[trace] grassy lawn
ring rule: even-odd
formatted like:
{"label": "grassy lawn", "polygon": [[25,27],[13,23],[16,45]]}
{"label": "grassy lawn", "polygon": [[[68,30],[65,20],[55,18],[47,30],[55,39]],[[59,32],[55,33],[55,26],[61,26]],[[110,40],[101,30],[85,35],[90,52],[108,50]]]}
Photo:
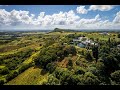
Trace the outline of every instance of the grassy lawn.
{"label": "grassy lawn", "polygon": [[107,35],[101,35],[98,33],[94,33],[90,34],[87,34],[87,37],[90,38],[96,38],[94,39],[99,38],[101,40],[109,40],[107,39],[111,36]]}
{"label": "grassy lawn", "polygon": [[6,67],[2,65],[1,66],[0,64],[0,69],[2,69]]}
{"label": "grassy lawn", "polygon": [[36,57],[39,53],[41,51],[37,51],[39,52],[36,52],[32,55],[26,60],[22,63],[27,64],[28,64],[32,62],[34,57]]}
{"label": "grassy lawn", "polygon": [[48,77],[48,74],[50,73],[44,73],[43,75],[42,71],[43,73],[42,69],[38,68],[31,67],[19,75],[18,76],[7,83],[4,85],[42,85],[42,83],[47,81]]}

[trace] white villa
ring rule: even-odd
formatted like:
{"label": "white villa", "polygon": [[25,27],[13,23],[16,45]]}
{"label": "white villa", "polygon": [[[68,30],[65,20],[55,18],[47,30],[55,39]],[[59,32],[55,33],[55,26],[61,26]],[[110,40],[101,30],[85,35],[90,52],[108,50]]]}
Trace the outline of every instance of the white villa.
{"label": "white villa", "polygon": [[78,39],[73,39],[73,42],[78,42],[79,40],[79,42],[89,39],[86,37],[78,37]]}
{"label": "white villa", "polygon": [[82,40],[77,39],[73,39],[73,42],[78,42]]}
{"label": "white villa", "polygon": [[109,33],[105,32],[99,34],[105,35],[109,35]]}
{"label": "white villa", "polygon": [[116,46],[118,47],[119,48],[120,48],[120,44]]}
{"label": "white villa", "polygon": [[98,43],[96,43],[86,37],[78,37],[78,39],[73,39],[73,44],[75,42],[79,43],[77,45],[81,47],[85,47],[89,45],[98,45]]}

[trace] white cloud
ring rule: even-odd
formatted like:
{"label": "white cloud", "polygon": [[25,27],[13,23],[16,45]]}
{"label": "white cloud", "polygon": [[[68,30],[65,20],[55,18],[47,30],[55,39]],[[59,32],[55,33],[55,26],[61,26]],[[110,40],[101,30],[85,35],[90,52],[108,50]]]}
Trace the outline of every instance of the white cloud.
{"label": "white cloud", "polygon": [[82,19],[78,22],[81,24],[94,24],[100,21],[101,19],[99,14],[94,17],[96,18],[90,19]]}
{"label": "white cloud", "polygon": [[9,12],[4,9],[0,9],[0,24],[7,25],[14,25],[12,26],[17,25],[24,23],[22,24],[31,24],[33,19],[35,15],[33,14],[32,13],[30,17],[29,12],[30,11],[23,11],[19,10],[21,11],[13,10],[10,12]]}
{"label": "white cloud", "polygon": [[113,21],[115,23],[120,23],[120,11],[118,12],[117,13]]}
{"label": "white cloud", "polygon": [[104,11],[108,11],[114,8],[114,5],[91,5],[89,8],[89,12],[91,10],[96,11],[94,10]]}
{"label": "white cloud", "polygon": [[26,27],[24,26],[28,27],[28,28],[33,26],[34,27],[47,27],[47,26],[49,27],[57,25],[63,26],[67,25],[65,26],[70,25],[74,25],[77,21],[78,20],[80,19],[80,16],[76,15],[74,11],[73,10],[67,11],[69,12],[64,12],[60,11],[59,13],[55,13],[51,15],[46,15],[45,12],[39,12],[41,13],[37,16],[34,16],[36,15],[30,13],[29,11],[25,11],[19,10],[20,11],[14,10],[13,10],[9,12],[4,9],[0,9],[0,26],[2,26],[6,27],[7,24],[7,27],[11,26],[15,27],[14,28],[18,26],[18,27],[22,26],[21,27],[23,26]]}
{"label": "white cloud", "polygon": [[9,6],[7,5],[0,5],[1,6]]}
{"label": "white cloud", "polygon": [[114,26],[111,28],[120,28],[120,11],[118,11],[115,16],[115,17],[112,22],[112,25],[110,26]]}
{"label": "white cloud", "polygon": [[80,17],[76,15],[73,11],[72,9],[71,11],[67,12],[65,12],[66,16],[66,23],[69,24],[74,24],[78,19],[79,21]]}
{"label": "white cloud", "polygon": [[44,25],[42,26],[51,25],[67,25],[74,24],[76,20],[78,20],[80,17],[75,14],[73,10],[69,10],[71,11],[65,12],[60,11],[59,13],[55,13],[51,15],[42,15],[42,13],[38,16],[37,21],[39,25]]}
{"label": "white cloud", "polygon": [[35,28],[35,29],[39,28],[44,29],[42,28],[48,29],[52,29],[57,27],[60,28],[78,29],[95,29],[99,28],[97,29],[104,28],[119,28],[120,26],[120,11],[116,13],[114,20],[111,22],[108,20],[102,20],[102,19],[98,13],[94,18],[85,19],[87,18],[80,18],[80,16],[78,16],[73,10],[67,11],[69,12],[64,12],[60,11],[59,13],[55,13],[51,15],[46,15],[45,12],[39,12],[41,13],[37,16],[34,16],[36,15],[29,12],[30,11],[26,11],[18,10],[20,11],[15,10],[9,11],[9,12],[4,9],[0,9],[0,28],[11,28],[9,27],[16,28],[22,28],[27,29],[25,28],[30,29]]}
{"label": "white cloud", "polygon": [[81,20],[77,23],[76,28],[81,29],[119,29],[120,27],[120,23],[115,23],[108,20],[101,20],[99,13],[98,16],[97,14],[94,18],[88,19],[79,19]]}
{"label": "white cloud", "polygon": [[85,6],[79,6],[81,7],[77,7],[76,11],[78,12],[76,13],[83,14],[87,14],[88,10],[87,12],[87,9],[85,9]]}
{"label": "white cloud", "polygon": [[76,26],[79,28],[89,28],[87,29],[99,27],[100,23],[98,23],[102,20],[101,19],[99,14],[97,15],[93,18],[89,19],[83,19],[85,18],[80,19],[80,22],[79,20]]}
{"label": "white cloud", "polygon": [[4,25],[4,24],[6,25],[11,22],[8,22],[11,20],[8,18],[10,15],[11,14],[4,9],[0,9],[0,25]]}
{"label": "white cloud", "polygon": [[12,10],[10,13],[10,17],[8,18],[11,18],[12,22],[11,24],[22,23],[29,24],[30,22],[30,18],[28,14],[29,14],[29,11],[23,11],[19,10],[21,11]]}

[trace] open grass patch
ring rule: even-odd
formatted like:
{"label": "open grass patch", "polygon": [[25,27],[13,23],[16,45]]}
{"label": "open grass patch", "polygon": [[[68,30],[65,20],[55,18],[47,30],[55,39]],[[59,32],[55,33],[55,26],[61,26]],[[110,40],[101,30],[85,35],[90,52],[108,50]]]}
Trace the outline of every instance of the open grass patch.
{"label": "open grass patch", "polygon": [[30,67],[30,68],[26,70],[15,78],[10,81],[4,85],[42,85],[42,83],[47,81],[47,78],[49,73],[47,73],[43,75],[41,75],[41,73],[42,69],[38,68]]}

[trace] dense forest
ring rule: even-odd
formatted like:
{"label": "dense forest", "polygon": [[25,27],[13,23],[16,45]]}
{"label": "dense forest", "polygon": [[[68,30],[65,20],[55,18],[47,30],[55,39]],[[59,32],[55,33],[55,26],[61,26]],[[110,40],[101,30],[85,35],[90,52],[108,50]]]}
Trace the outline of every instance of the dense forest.
{"label": "dense forest", "polygon": [[[0,32],[0,84],[3,85],[57,85],[120,85],[120,33],[116,32],[83,32],[71,30],[67,30],[61,29],[56,28],[56,29],[50,32],[14,32],[10,33],[4,32]],[[86,38],[90,41],[94,42],[94,44],[89,43],[84,47],[78,46],[79,43],[84,42],[85,42]],[[82,36],[82,40],[77,40]],[[27,79],[22,79],[22,78],[26,78]]]}

